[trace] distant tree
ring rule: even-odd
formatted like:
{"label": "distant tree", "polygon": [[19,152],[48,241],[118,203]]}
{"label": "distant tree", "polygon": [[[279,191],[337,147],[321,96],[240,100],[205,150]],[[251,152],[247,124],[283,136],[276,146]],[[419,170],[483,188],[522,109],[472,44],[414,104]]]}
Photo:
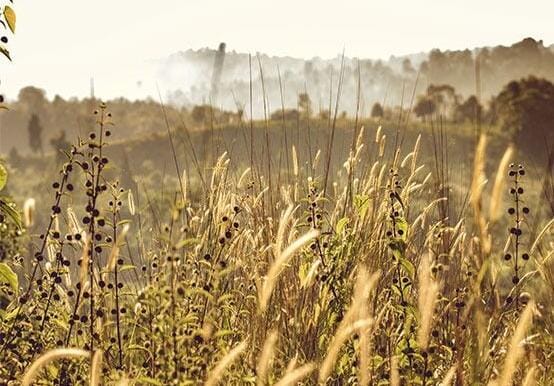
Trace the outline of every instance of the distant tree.
{"label": "distant tree", "polygon": [[543,149],[546,141],[552,141],[554,120],[554,84],[547,80],[531,76],[530,77],[508,83],[498,95],[493,99],[492,106],[494,110],[497,123],[505,130],[510,132],[518,143],[528,148]]}
{"label": "distant tree", "polygon": [[319,111],[318,115],[319,119],[324,121],[328,121],[330,117],[330,113],[328,109],[323,109]]}
{"label": "distant tree", "polygon": [[456,120],[459,122],[470,121],[471,123],[475,123],[476,119],[481,116],[483,109],[476,96],[472,95],[467,98],[464,102],[457,106],[456,111]]}
{"label": "distant tree", "polygon": [[374,118],[382,118],[384,115],[384,110],[380,103],[376,102],[373,106],[371,112],[371,117]]}
{"label": "distant tree", "polygon": [[409,58],[405,58],[402,62],[402,69],[403,73],[408,75],[412,75],[416,72]]}
{"label": "distant tree", "polygon": [[298,107],[301,114],[305,117],[309,117],[311,114],[311,100],[308,94],[306,93],[300,93],[298,96]]}
{"label": "distant tree", "polygon": [[453,86],[446,84],[441,84],[437,85],[431,84],[427,89],[427,96],[432,99],[435,104],[437,110],[440,110],[441,113],[445,115],[450,115],[454,114],[459,103],[459,96],[457,95]]}
{"label": "distant tree", "polygon": [[209,105],[197,105],[192,108],[191,116],[195,124],[200,125],[204,125],[210,116],[210,109],[211,109]]}
{"label": "distant tree", "polygon": [[13,167],[18,167],[20,166],[22,162],[22,158],[19,152],[16,147],[12,147],[10,150],[8,157],[10,165],[15,166]]}
{"label": "distant tree", "polygon": [[29,140],[29,144],[34,153],[40,152],[42,156],[44,153],[42,139],[43,128],[40,122],[39,118],[37,114],[33,114],[29,122],[28,127]]}
{"label": "distant tree", "polygon": [[423,121],[425,121],[427,116],[433,114],[436,110],[436,105],[432,98],[425,96],[420,96],[414,108],[414,112],[418,118],[422,118]]}
{"label": "distant tree", "polygon": [[285,121],[295,121],[298,119],[299,115],[299,111],[296,109],[286,109],[285,108],[284,113],[282,109],[278,109],[271,114],[270,119],[276,121],[282,121],[284,116]]}
{"label": "distant tree", "polygon": [[45,91],[41,89],[32,86],[28,86],[21,89],[18,96],[18,100],[29,112],[33,114],[42,113],[45,107],[48,102],[45,95],[46,95]]}

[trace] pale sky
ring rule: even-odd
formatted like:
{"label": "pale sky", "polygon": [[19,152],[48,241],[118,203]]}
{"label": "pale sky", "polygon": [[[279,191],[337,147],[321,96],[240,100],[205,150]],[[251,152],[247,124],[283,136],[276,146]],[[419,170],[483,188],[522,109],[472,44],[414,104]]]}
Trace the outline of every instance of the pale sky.
{"label": "pale sky", "polygon": [[0,60],[0,92],[13,99],[22,86],[35,85],[47,90],[49,98],[58,93],[64,97],[88,95],[89,79],[94,76],[98,95],[103,98],[128,95],[137,82],[132,79],[147,76],[148,62],[188,48],[216,47],[220,41],[226,42],[228,50],[300,57],[335,57],[344,47],[347,55],[368,58],[381,58],[429,50],[433,48],[448,49],[472,48],[485,45],[510,44],[528,36],[544,40],[545,44],[554,44],[554,0],[333,0],[150,0],[14,0],[17,17],[17,34],[9,37],[13,64]]}

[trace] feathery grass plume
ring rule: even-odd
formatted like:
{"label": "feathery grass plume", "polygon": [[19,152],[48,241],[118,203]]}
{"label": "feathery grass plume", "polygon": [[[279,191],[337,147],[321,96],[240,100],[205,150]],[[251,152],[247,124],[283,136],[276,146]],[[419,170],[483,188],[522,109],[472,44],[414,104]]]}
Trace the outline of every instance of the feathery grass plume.
{"label": "feathery grass plume", "polygon": [[126,386],[130,385],[130,381],[129,378],[125,377],[122,378],[122,379],[118,381],[116,385],[119,386]]}
{"label": "feathery grass plume", "polygon": [[101,383],[102,366],[103,354],[103,350],[96,350],[92,358],[91,365],[91,371],[90,386],[99,386]]}
{"label": "feathery grass plume", "polygon": [[491,196],[489,211],[489,217],[491,221],[496,221],[499,219],[501,211],[499,210],[501,202],[501,196],[504,189],[507,172],[510,160],[511,160],[513,152],[513,148],[510,144],[506,150],[499,164]]}
{"label": "feathery grass plume", "polygon": [[391,357],[390,372],[390,386],[400,386],[401,382],[400,374],[399,371],[398,358],[395,354]]}
{"label": "feathery grass plume", "polygon": [[241,175],[237,183],[237,188],[241,189],[244,188],[246,177],[250,174],[251,170],[251,168],[246,168]]}
{"label": "feathery grass plume", "polygon": [[296,148],[293,144],[292,146],[292,152],[293,170],[293,174],[296,178],[298,176],[299,172],[298,160]]}
{"label": "feathery grass plume", "polygon": [[358,331],[361,331],[372,326],[374,321],[370,318],[365,320],[358,320],[351,322],[346,325],[339,327],[332,339],[326,354],[325,358],[320,367],[319,376],[319,382],[324,384],[332,372],[341,349],[343,345],[351,335]]}
{"label": "feathery grass plume", "polygon": [[375,143],[377,143],[377,145],[380,141],[381,136],[382,126],[379,126],[376,131],[375,139]]}
{"label": "feathery grass plume", "polygon": [[75,213],[71,207],[68,207],[67,209],[68,225],[70,229],[72,234],[80,234],[82,233],[82,229],[79,221]]}
{"label": "feathery grass plume", "polygon": [[414,173],[417,167],[417,162],[419,154],[420,148],[421,134],[418,135],[418,136],[415,144],[412,153],[413,154],[411,168],[411,172]]}
{"label": "feathery grass plume", "polygon": [[283,251],[278,254],[274,262],[271,266],[259,292],[259,312],[262,313],[265,311],[280,273],[289,260],[289,259],[293,257],[295,253],[319,235],[319,230],[312,229],[292,243]]}
{"label": "feathery grass plume", "polygon": [[314,364],[307,364],[293,370],[287,371],[281,380],[277,382],[274,386],[287,386],[296,385],[304,378],[316,369]]}
{"label": "feathery grass plume", "polygon": [[488,235],[486,221],[482,212],[482,193],[486,182],[485,171],[485,161],[487,142],[487,138],[485,135],[481,135],[475,153],[473,173],[470,198],[474,213],[475,219],[478,225],[481,248],[485,255],[490,254],[491,244],[490,235]]}
{"label": "feathery grass plume", "polygon": [[111,272],[114,268],[118,258],[119,254],[120,247],[125,243],[126,236],[129,230],[129,224],[125,224],[123,227],[119,236],[117,239],[117,243],[112,247],[110,254],[107,261],[106,268],[108,272]]}
{"label": "feathery grass plume", "polygon": [[522,386],[534,386],[536,383],[535,375],[536,371],[536,367],[532,366],[528,371],[523,381]]}
{"label": "feathery grass plume", "polygon": [[28,368],[21,381],[21,386],[31,386],[35,378],[42,369],[55,360],[64,359],[73,359],[90,358],[90,352],[81,349],[73,348],[61,348],[51,350],[45,353],[33,362],[31,366]]}
{"label": "feathery grass plume", "polygon": [[318,150],[315,155],[313,161],[312,166],[315,171],[318,168],[319,162],[321,158],[321,150]]}
{"label": "feathery grass plume", "polygon": [[363,138],[365,130],[365,126],[362,125],[360,128],[358,135],[356,139],[356,144],[355,149],[360,149],[362,146],[363,148]]}
{"label": "feathery grass plume", "polygon": [[408,153],[401,162],[400,165],[403,169],[410,160],[413,156],[413,153]]}
{"label": "feathery grass plume", "polygon": [[349,338],[351,334],[358,330],[362,331],[367,328],[371,327],[374,321],[372,318],[364,319],[359,319],[363,303],[368,301],[369,296],[376,283],[380,273],[374,273],[371,277],[365,268],[360,268],[354,289],[353,298],[351,304],[339,325],[331,341],[323,362],[320,367],[319,376],[319,382],[324,383],[332,372],[340,350],[345,341]]}
{"label": "feathery grass plume", "polygon": [[428,214],[431,210],[433,208],[439,203],[447,200],[447,198],[443,197],[430,202],[426,207],[425,207],[414,221],[413,220],[412,228],[416,228],[420,223],[420,229],[423,230],[425,229],[427,216]]}
{"label": "feathery grass plume", "polygon": [[531,326],[534,312],[535,312],[535,305],[533,300],[531,300],[522,313],[515,330],[510,340],[509,347],[505,357],[504,364],[501,372],[499,378],[498,386],[511,386],[514,373],[515,373],[518,361],[520,360],[524,353],[524,349],[521,345],[522,340],[524,340],[528,330]]}
{"label": "feathery grass plume", "polygon": [[[360,360],[358,368],[359,378],[359,386],[365,386],[369,385],[371,376],[370,369],[371,371],[371,334],[372,328],[369,327],[364,329],[360,332],[359,349],[359,356]],[[368,305],[369,301],[365,301],[361,303],[359,315],[361,319],[370,319],[370,314]]]}
{"label": "feathery grass plume", "polygon": [[48,239],[47,249],[48,261],[49,263],[53,263],[55,261],[57,252],[57,246],[53,240],[49,238]]}
{"label": "feathery grass plume", "polygon": [[205,386],[216,386],[220,381],[224,373],[226,368],[236,360],[247,347],[247,340],[244,340],[225,355],[217,364],[209,374],[206,383],[205,381]]}
{"label": "feathery grass plume", "polygon": [[265,340],[263,348],[257,364],[256,370],[257,378],[257,385],[262,386],[266,384],[268,373],[269,366],[272,359],[276,344],[278,336],[277,331],[272,331]]}
{"label": "feathery grass plume", "polygon": [[302,288],[306,288],[310,286],[313,283],[317,273],[318,269],[321,264],[321,260],[317,258],[311,265],[306,275],[301,282],[301,286]]}
{"label": "feathery grass plume", "polygon": [[181,185],[181,189],[183,204],[186,202],[187,202],[188,195],[187,190],[187,183],[188,177],[186,171],[186,169],[184,169],[182,173],[182,176],[180,180]]}
{"label": "feathery grass plume", "polygon": [[129,189],[128,192],[128,203],[129,213],[133,216],[134,216],[136,212],[135,207],[134,197],[131,189]]}
{"label": "feathery grass plume", "polygon": [[294,206],[290,205],[286,209],[281,215],[278,228],[276,240],[273,250],[274,256],[278,256],[281,252],[283,243],[285,239],[285,233],[287,228],[289,224],[292,219],[292,216],[295,210]]}
{"label": "feathery grass plume", "polygon": [[441,382],[440,382],[439,386],[450,386],[452,383],[456,374],[457,369],[456,365],[453,365],[448,371]]}
{"label": "feathery grass plume", "polygon": [[535,239],[529,251],[529,254],[532,255],[535,253],[540,241],[541,241],[543,237],[549,230],[554,224],[554,218],[552,218],[543,228],[539,233]]}
{"label": "feathery grass plume", "polygon": [[296,355],[291,359],[287,365],[287,369],[286,367],[285,372],[286,373],[293,371],[296,367],[296,365],[298,361],[298,354],[294,354]]}
{"label": "feathery grass plume", "polygon": [[425,254],[421,259],[419,266],[419,281],[418,304],[420,319],[417,338],[418,344],[421,350],[426,350],[428,346],[428,341],[432,326],[434,312],[438,293],[439,293],[439,284],[431,277],[431,263],[429,255]]}
{"label": "feathery grass plume", "polygon": [[31,228],[34,224],[35,212],[36,206],[36,202],[34,198],[28,198],[24,203],[23,207],[24,219],[24,224],[26,228]]}
{"label": "feathery grass plume", "polygon": [[383,157],[384,156],[386,141],[386,135],[384,135],[380,138],[379,145],[379,157]]}

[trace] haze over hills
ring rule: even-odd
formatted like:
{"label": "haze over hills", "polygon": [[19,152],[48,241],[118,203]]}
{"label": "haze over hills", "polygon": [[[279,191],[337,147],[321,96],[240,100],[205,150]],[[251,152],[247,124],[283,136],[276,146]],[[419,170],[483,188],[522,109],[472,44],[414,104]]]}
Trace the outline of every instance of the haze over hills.
{"label": "haze over hills", "polygon": [[[478,82],[483,105],[512,80],[533,75],[554,81],[554,49],[531,37],[511,45],[451,51],[434,51],[403,56],[392,56],[387,60],[358,59],[345,56],[339,103],[336,103],[342,60],[341,55],[328,59],[318,58],[306,59],[270,56],[265,54],[251,56],[228,49],[213,49],[187,50],[173,54],[166,58],[150,62],[123,75],[115,69],[111,76],[122,98],[144,101],[131,104],[121,99],[110,104],[116,116],[119,129],[129,135],[164,130],[165,126],[158,104],[158,88],[165,102],[177,108],[184,108],[190,112],[192,106],[211,103],[216,107],[233,112],[243,110],[248,118],[250,111],[250,77],[252,77],[252,111],[255,118],[264,117],[264,89],[268,115],[280,109],[282,103],[288,108],[297,108],[299,94],[307,92],[311,100],[310,109],[312,114],[330,110],[354,115],[359,94],[361,117],[368,117],[374,102],[380,102],[390,109],[402,105],[407,108],[413,98],[425,93],[428,86],[447,84],[453,86],[456,93],[465,98],[476,93]],[[48,143],[65,131],[69,138],[85,133],[90,112],[96,102],[90,100],[66,99],[52,95],[51,90],[31,90],[21,93],[18,100],[11,104],[11,111],[0,114],[0,152],[7,153],[13,147],[23,150],[28,147],[27,126],[33,114],[37,114],[44,129],[44,143]],[[98,92],[96,98],[104,98],[104,92]],[[263,73],[263,86],[261,81],[260,68]],[[480,82],[475,81],[478,72]]]}
{"label": "haze over hills", "polygon": [[[367,112],[374,102],[384,102],[390,106],[400,105],[404,91],[404,105],[411,95],[417,78],[416,94],[423,93],[429,84],[451,84],[464,98],[476,92],[476,58],[480,58],[477,65],[480,75],[480,90],[483,101],[497,93],[510,80],[532,75],[554,80],[554,52],[551,46],[545,46],[542,41],[527,38],[508,47],[502,46],[477,48],[460,51],[434,51],[403,56],[392,56],[386,61],[345,57],[341,101],[341,109],[351,113],[355,109],[359,75],[362,107]],[[212,95],[212,80],[217,49],[188,50],[174,54],[158,63],[157,76],[161,86],[170,96],[171,101],[179,105],[192,105],[212,102],[216,106],[226,109],[236,109],[237,105],[243,106],[249,103],[250,84],[249,54],[232,51],[226,52],[219,82],[217,96]],[[261,54],[251,56],[254,102],[254,112],[258,117],[263,111],[260,67],[263,73],[267,99],[271,110],[281,107],[279,76],[280,72],[284,104],[288,107],[296,107],[297,94],[306,91],[311,97],[313,110],[328,109],[330,88],[335,99],[340,74],[341,56],[329,59],[316,58],[308,59],[269,56]]]}
{"label": "haze over hills", "polygon": [[[554,56],[552,46],[545,46],[542,41],[528,38],[509,46],[471,48],[461,51],[443,51],[435,50],[400,56],[391,56],[386,60],[349,57],[346,49],[340,109],[351,113],[355,110],[359,75],[361,107],[362,111],[367,113],[373,103],[379,101],[391,107],[410,100],[417,77],[417,93],[423,93],[429,84],[451,84],[463,97],[476,93],[475,71],[476,67],[475,57],[480,56],[480,87],[483,101],[498,92],[508,81],[532,74],[554,80]],[[167,101],[180,106],[188,106],[211,102],[218,107],[234,110],[249,103],[250,93],[249,81],[250,77],[248,53],[236,52],[230,44],[226,50],[217,87],[217,97],[213,95],[214,64],[217,48],[189,49],[159,59],[130,63],[124,68],[113,67],[109,74],[97,73],[95,79],[96,97],[104,99],[123,97],[131,100],[152,98],[158,100],[158,90]],[[330,89],[336,98],[341,61],[340,53],[332,58],[316,57],[309,59],[268,55],[261,53],[252,55],[253,111],[257,117],[263,116],[262,87],[260,80],[260,63],[263,70],[266,93],[270,111],[281,106],[281,88],[283,92],[283,101],[286,107],[296,107],[298,93],[307,91],[312,101],[312,108],[316,111],[329,108]],[[89,96],[88,79],[83,79],[78,98]],[[57,89],[44,86],[48,98],[52,100],[56,95]],[[18,95],[13,91],[7,95],[10,100]],[[279,71],[281,76],[281,87],[279,81]],[[23,86],[28,84],[17,82]]]}

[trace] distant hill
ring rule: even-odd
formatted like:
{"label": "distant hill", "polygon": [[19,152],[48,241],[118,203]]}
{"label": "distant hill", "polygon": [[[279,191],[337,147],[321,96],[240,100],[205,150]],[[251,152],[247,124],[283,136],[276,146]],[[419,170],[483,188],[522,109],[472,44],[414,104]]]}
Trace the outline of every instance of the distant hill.
{"label": "distant hill", "polygon": [[[336,103],[342,56],[327,59],[319,58],[306,59],[269,56],[265,54],[253,55],[250,60],[248,54],[228,50],[218,61],[221,70],[219,82],[213,72],[218,50],[211,49],[191,50],[176,53],[151,65],[156,69],[156,78],[165,100],[171,105],[166,108],[173,126],[183,120],[190,127],[202,127],[194,117],[193,105],[213,103],[217,107],[233,112],[242,109],[249,118],[250,76],[252,76],[252,110],[255,118],[262,118],[264,114],[263,87],[266,95],[265,109],[268,115],[280,109],[282,100],[286,108],[297,108],[299,93],[307,92],[311,100],[310,111],[314,117],[321,111],[338,108],[339,117],[344,110],[352,116],[356,112],[358,93],[360,98],[359,112],[362,117],[368,116],[375,101],[384,103],[386,107],[409,106],[413,95],[423,94],[430,84],[449,84],[455,87],[456,93],[466,97],[476,92],[476,67],[480,76],[481,96],[484,103],[510,81],[533,74],[554,81],[554,46],[545,46],[542,41],[527,38],[510,46],[483,47],[456,51],[433,50],[427,53],[390,57],[387,61],[345,57],[340,100]],[[26,127],[32,115],[37,114],[43,129],[43,150],[51,150],[51,142],[65,133],[70,141],[78,135],[86,136],[94,120],[91,113],[99,101],[94,99],[64,99],[58,96],[47,100],[45,91],[30,87],[22,90],[17,101],[10,102],[10,111],[0,112],[0,153],[6,154],[13,148],[24,153],[28,150],[29,139]],[[109,102],[119,134],[124,137],[165,130],[165,122],[157,97],[151,99],[132,101],[121,98]],[[207,121],[218,123],[218,117],[205,111]],[[211,89],[215,78],[219,93],[215,97]],[[262,89],[260,67],[263,71],[264,84]],[[224,123],[230,118],[226,112]]]}
{"label": "distant hill", "polygon": [[[531,74],[554,80],[554,50],[552,46],[545,46],[541,40],[527,38],[510,46],[485,47],[454,51],[433,50],[429,52],[402,56],[391,56],[388,61],[346,57],[344,61],[344,78],[339,109],[352,113],[356,109],[358,68],[360,76],[362,112],[368,113],[372,103],[385,101],[388,105],[399,105],[403,97],[405,106],[409,102],[418,73],[417,93],[421,93],[430,84],[446,83],[453,85],[463,97],[476,93],[476,58],[479,58],[481,94],[484,100],[497,93],[508,82]],[[231,51],[226,52],[219,87],[219,92],[215,101],[210,97],[212,77],[217,50],[205,48],[200,50],[189,50],[176,53],[158,63],[157,76],[164,90],[169,91],[171,102],[185,105],[207,103],[211,100],[219,107],[230,109],[249,104],[250,92],[249,80],[250,76],[248,54]],[[280,107],[281,100],[278,71],[280,71],[284,102],[287,107],[296,107],[297,94],[306,90],[310,95],[314,111],[328,109],[330,88],[333,94],[332,99],[336,97],[341,60],[341,56],[325,59],[317,57],[310,59],[271,56],[260,54],[252,57],[252,68],[254,111],[257,116],[263,115],[262,88],[260,80],[260,64],[263,71],[267,98],[271,110]]]}

